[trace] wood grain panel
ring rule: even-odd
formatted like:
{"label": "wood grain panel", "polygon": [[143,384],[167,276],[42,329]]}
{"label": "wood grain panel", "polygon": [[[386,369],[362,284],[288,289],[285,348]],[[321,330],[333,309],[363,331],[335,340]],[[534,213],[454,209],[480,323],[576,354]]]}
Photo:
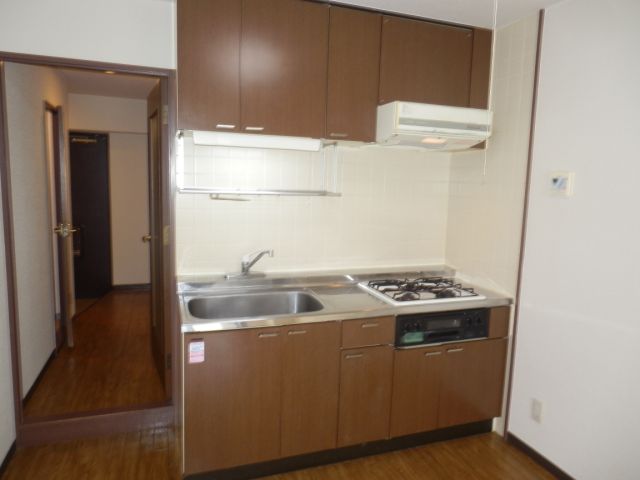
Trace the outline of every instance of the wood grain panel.
{"label": "wood grain panel", "polygon": [[257,133],[320,138],[324,136],[326,122],[327,74],[329,10],[327,5],[296,0],[243,0],[241,55],[241,84],[242,98],[241,113],[243,129],[261,129]]}
{"label": "wood grain panel", "polygon": [[242,3],[238,0],[181,0],[177,2],[178,62],[178,129],[215,130],[217,125],[232,125],[236,127],[225,131],[238,131],[240,124],[240,44]]}
{"label": "wood grain panel", "polygon": [[381,14],[337,7],[330,7],[330,18],[327,115],[327,125],[326,132],[327,138],[355,140],[369,142],[375,141],[376,114],[379,84]]}
{"label": "wood grain panel", "polygon": [[[271,460],[280,456],[280,420],[282,373],[281,363],[282,329],[254,329],[228,332],[217,332],[186,336],[184,423],[185,439],[184,451],[185,469],[188,474]],[[200,337],[205,343],[205,362],[188,364],[188,343]]]}
{"label": "wood grain panel", "polygon": [[444,351],[442,347],[396,350],[394,356],[394,373],[390,432],[390,436],[394,437],[437,429],[438,424],[438,415],[441,374],[443,367]]}
{"label": "wood grain panel", "polygon": [[502,399],[506,359],[507,339],[490,340],[447,345],[445,349],[445,358],[441,381],[440,406],[438,424],[439,428],[493,418],[501,414]]}
{"label": "wood grain panel", "polygon": [[473,51],[471,75],[469,101],[469,106],[473,108],[480,108],[484,109],[488,108],[491,67],[492,31],[484,29],[476,28],[473,32]]}
{"label": "wood grain panel", "polygon": [[489,314],[489,338],[498,338],[507,337],[509,333],[510,314],[511,308],[510,306],[503,306],[490,309]]}
{"label": "wood grain panel", "polygon": [[377,318],[350,320],[342,322],[342,348],[349,348],[365,346],[393,344],[395,339],[395,317],[375,317]]}
{"label": "wood grain panel", "polygon": [[284,328],[283,376],[282,393],[282,411],[281,456],[290,456],[335,448],[337,435],[339,372],[340,324],[331,322],[288,327]]}
{"label": "wood grain panel", "polygon": [[385,16],[383,20],[382,35],[379,103],[384,104],[395,100],[468,107],[473,47],[472,29],[438,24],[416,20]]}
{"label": "wood grain panel", "polygon": [[388,438],[393,368],[393,346],[379,346],[342,351],[341,358],[340,393],[338,435],[338,446],[340,447]]}

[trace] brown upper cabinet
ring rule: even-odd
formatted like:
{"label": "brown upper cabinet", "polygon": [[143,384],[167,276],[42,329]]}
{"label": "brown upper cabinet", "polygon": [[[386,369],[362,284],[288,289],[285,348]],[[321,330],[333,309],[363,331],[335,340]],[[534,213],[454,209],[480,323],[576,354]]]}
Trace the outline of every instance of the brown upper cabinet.
{"label": "brown upper cabinet", "polygon": [[178,40],[178,125],[179,129],[200,130],[219,130],[240,131],[240,44],[242,3],[237,0],[179,0],[177,8]]}
{"label": "brown upper cabinet", "polygon": [[485,108],[488,100],[492,31],[404,18],[301,0],[178,0],[178,129],[211,130],[364,141],[374,141],[377,105],[397,100]]}
{"label": "brown upper cabinet", "polygon": [[382,16],[375,13],[339,7],[331,7],[330,15],[327,118],[326,137],[330,139],[344,139],[371,142],[375,140],[376,112],[378,101],[380,54],[380,32]]}
{"label": "brown upper cabinet", "polygon": [[385,16],[382,25],[382,35],[379,103],[384,104],[395,100],[469,107],[473,81],[474,102],[482,103],[482,83],[488,87],[484,77],[488,70],[488,65],[483,69],[490,53],[486,54],[485,35],[477,45],[476,77],[472,79],[472,69],[474,57],[474,29],[440,24],[417,20]]}
{"label": "brown upper cabinet", "polygon": [[322,138],[325,132],[326,108],[329,7],[324,4],[294,0],[243,0],[241,51],[241,118],[244,132]]}

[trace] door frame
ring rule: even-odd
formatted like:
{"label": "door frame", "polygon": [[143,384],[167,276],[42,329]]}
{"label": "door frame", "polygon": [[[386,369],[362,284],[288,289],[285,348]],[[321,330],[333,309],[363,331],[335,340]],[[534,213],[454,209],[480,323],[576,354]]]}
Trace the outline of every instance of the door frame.
{"label": "door frame", "polygon": [[[16,436],[16,445],[21,446],[41,444],[137,430],[141,428],[177,424],[180,420],[180,388],[181,382],[180,361],[180,329],[177,304],[175,264],[175,221],[174,200],[176,195],[174,138],[176,134],[176,71],[168,69],[5,52],[0,51],[0,184],[2,195],[8,303]],[[166,342],[171,348],[170,384],[167,389],[169,399],[162,404],[122,409],[87,412],[74,416],[25,420],[22,405],[21,379],[14,232],[9,157],[5,78],[5,62],[27,64],[46,67],[57,67],[97,71],[112,71],[119,74],[131,74],[159,78],[161,87],[163,112],[161,148],[161,169],[167,174],[162,183],[159,204],[163,213],[163,226],[167,236],[163,251],[164,269],[160,280],[163,292],[163,307]]]}

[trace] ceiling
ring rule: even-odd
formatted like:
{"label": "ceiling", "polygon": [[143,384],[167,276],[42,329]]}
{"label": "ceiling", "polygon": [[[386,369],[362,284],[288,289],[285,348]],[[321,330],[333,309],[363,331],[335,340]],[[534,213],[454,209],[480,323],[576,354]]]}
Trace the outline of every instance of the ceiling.
{"label": "ceiling", "polygon": [[66,83],[69,93],[140,99],[147,99],[148,95],[158,80],[154,78],[149,77],[121,74],[107,74],[103,72],[96,72],[65,69],[60,71]]}
{"label": "ceiling", "polygon": [[[411,15],[448,22],[489,28],[493,28],[494,20],[494,0],[336,0],[336,3],[348,4],[396,13]],[[504,26],[532,14],[561,0],[495,0],[498,6],[497,19],[497,27]]]}

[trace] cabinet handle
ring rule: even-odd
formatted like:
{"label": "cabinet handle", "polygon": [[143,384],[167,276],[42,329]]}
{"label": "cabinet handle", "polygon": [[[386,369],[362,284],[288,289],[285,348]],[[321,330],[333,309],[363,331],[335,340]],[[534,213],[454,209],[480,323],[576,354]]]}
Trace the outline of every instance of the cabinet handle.
{"label": "cabinet handle", "polygon": [[257,336],[260,338],[271,338],[279,336],[279,333],[277,332],[273,332],[275,333],[261,333]]}
{"label": "cabinet handle", "polygon": [[289,332],[288,330],[288,335],[300,335],[305,334],[308,332],[305,330],[290,330]]}
{"label": "cabinet handle", "polygon": [[379,323],[375,323],[376,322],[372,323],[363,323],[361,326],[361,328],[374,328],[379,326]]}
{"label": "cabinet handle", "polygon": [[461,352],[465,349],[461,348],[455,348],[451,349],[449,349],[448,348],[447,353],[456,353]]}
{"label": "cabinet handle", "polygon": [[246,129],[244,130],[248,131],[252,131],[259,132],[264,131],[265,128],[264,127],[248,126],[244,128]]}
{"label": "cabinet handle", "polygon": [[426,357],[428,357],[440,355],[443,353],[440,351],[435,351],[433,352],[427,352],[423,355]]}
{"label": "cabinet handle", "polygon": [[330,135],[328,136],[335,138],[344,138],[348,137],[348,134],[346,133],[330,133]]}
{"label": "cabinet handle", "polygon": [[217,124],[216,127],[218,129],[235,129],[236,127],[236,125],[228,124]]}
{"label": "cabinet handle", "polygon": [[360,353],[358,354],[348,354],[344,356],[345,360],[354,359],[360,358],[364,356],[364,354]]}

